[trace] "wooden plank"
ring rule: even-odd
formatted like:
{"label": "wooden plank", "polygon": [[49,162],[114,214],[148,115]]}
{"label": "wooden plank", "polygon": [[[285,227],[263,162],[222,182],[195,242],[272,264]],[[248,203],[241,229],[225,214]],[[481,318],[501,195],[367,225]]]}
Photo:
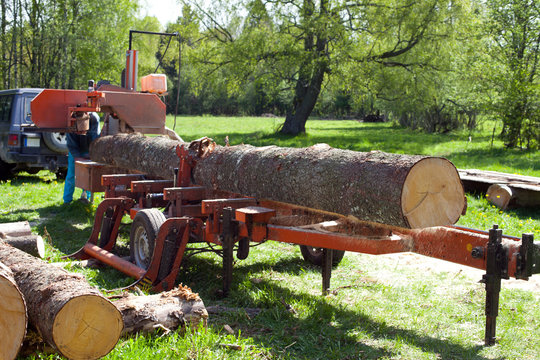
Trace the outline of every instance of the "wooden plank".
{"label": "wooden plank", "polygon": [[[487,193],[485,194],[491,202],[502,209],[509,207],[529,207],[540,206],[540,178],[536,177],[490,171],[486,171],[474,169],[458,170],[466,191]],[[501,201],[500,194],[491,194],[496,189],[507,189],[510,198],[505,201]]]}
{"label": "wooden plank", "polygon": [[505,184],[516,188],[540,192],[540,178],[536,177],[504,173],[492,171],[487,171],[475,169],[458,169],[459,174],[462,181],[468,181],[481,183],[490,185],[493,184]]}

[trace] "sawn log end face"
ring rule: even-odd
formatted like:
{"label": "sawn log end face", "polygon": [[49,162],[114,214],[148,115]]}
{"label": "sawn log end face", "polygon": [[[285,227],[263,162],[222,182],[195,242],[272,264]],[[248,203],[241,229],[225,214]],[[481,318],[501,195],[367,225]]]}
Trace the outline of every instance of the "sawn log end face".
{"label": "sawn log end face", "polygon": [[465,196],[462,184],[456,168],[451,162],[443,158],[428,157],[418,161],[411,169],[404,182],[401,200],[403,214],[411,228],[422,228],[455,224],[459,219],[465,206]]}
{"label": "sawn log end face", "polygon": [[111,302],[100,296],[88,295],[84,295],[73,298],[64,305],[55,318],[52,332],[53,340],[58,350],[66,357],[72,359],[97,359],[102,357],[109,353],[115,346],[119,338],[123,328],[123,321],[121,313],[118,310]]}
{"label": "sawn log end face", "polygon": [[0,359],[15,359],[22,343],[26,333],[27,319],[26,307],[24,298],[18,288],[10,270],[0,262],[0,293],[2,296],[2,301],[0,301]]}

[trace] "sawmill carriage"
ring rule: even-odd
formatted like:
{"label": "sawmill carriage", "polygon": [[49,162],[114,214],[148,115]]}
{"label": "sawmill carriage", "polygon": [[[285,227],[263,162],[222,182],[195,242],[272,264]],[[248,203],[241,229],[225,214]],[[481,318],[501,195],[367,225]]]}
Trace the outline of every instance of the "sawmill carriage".
{"label": "sawmill carriage", "polygon": [[[174,149],[168,143],[167,148],[173,152],[174,177],[145,173],[144,168],[133,169],[118,163],[104,163],[92,161],[77,161],[76,186],[95,192],[104,191],[105,197],[96,210],[94,226],[89,241],[71,257],[78,259],[95,258],[136,279],[135,284],[143,284],[158,292],[173,288],[185,257],[203,251],[213,251],[223,258],[223,296],[230,292],[234,259],[246,259],[253,246],[269,240],[298,244],[305,259],[322,267],[322,292],[329,291],[332,266],[339,263],[345,251],[350,251],[376,255],[401,252],[412,252],[486,270],[483,280],[486,285],[486,346],[494,343],[499,294],[502,279],[514,278],[526,280],[540,270],[540,243],[535,243],[532,234],[525,234],[520,238],[506,236],[495,226],[489,232],[452,226],[466,206],[459,202],[449,215],[446,226],[433,226],[423,222],[426,215],[415,217],[416,205],[403,212],[404,216],[393,222],[360,220],[345,213],[277,199],[254,192],[246,195],[236,187],[215,186],[216,177],[208,174],[211,162],[207,156],[216,146],[208,137],[186,144],[165,126],[165,106],[156,94],[138,92],[108,85],[95,89],[92,83],[88,91],[66,90],[45,90],[32,101],[33,122],[44,131],[85,131],[84,113],[92,111],[107,113],[108,136],[98,140],[120,153],[120,141],[131,141],[136,146],[145,146],[150,142],[166,141],[161,137],[151,138],[127,134],[135,132],[168,135],[176,139]],[[132,220],[130,232],[130,261],[112,254],[124,214],[129,214]],[[167,160],[158,156],[140,162],[151,168]],[[270,178],[276,171],[271,165],[254,169]],[[445,160],[435,159],[451,172],[456,169]],[[327,148],[316,147],[313,151],[320,153],[334,151]],[[455,196],[462,201],[464,196],[462,187]],[[232,176],[249,178],[230,169]],[[424,176],[419,176],[413,183],[425,181]],[[365,206],[354,210],[370,212]],[[224,183],[238,183],[234,177]],[[422,200],[431,195],[425,191]],[[196,243],[206,245],[193,247]],[[347,202],[342,197],[338,202]]]}

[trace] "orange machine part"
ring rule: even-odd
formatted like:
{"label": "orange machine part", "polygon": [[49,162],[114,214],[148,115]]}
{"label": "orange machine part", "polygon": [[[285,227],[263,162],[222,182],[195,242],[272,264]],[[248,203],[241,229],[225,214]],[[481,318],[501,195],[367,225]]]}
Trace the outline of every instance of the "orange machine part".
{"label": "orange machine part", "polygon": [[[100,91],[103,95],[99,100],[99,106],[94,110],[113,114],[120,120],[124,122],[136,131],[142,133],[165,134],[166,107],[156,94],[131,92],[127,91]],[[70,127],[71,109],[80,106],[86,108],[89,92],[82,90],[69,90],[45,89],[32,100],[31,106],[33,122],[39,127],[45,129],[64,129],[68,131],[75,131]]]}

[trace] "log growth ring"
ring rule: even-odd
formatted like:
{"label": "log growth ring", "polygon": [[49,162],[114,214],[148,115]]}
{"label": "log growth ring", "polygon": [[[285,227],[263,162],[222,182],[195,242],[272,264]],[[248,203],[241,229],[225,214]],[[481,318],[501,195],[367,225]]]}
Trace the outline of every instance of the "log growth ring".
{"label": "log growth ring", "polygon": [[97,359],[102,357],[109,353],[115,346],[119,338],[123,328],[123,322],[122,315],[112,303],[102,297],[94,295],[86,295],[73,298],[66,303],[58,313],[54,321],[53,328],[53,340],[60,352],[65,356],[71,359]]}
{"label": "log growth ring", "polygon": [[[406,178],[403,188],[401,199],[403,213],[411,228],[421,228],[444,225],[451,225],[457,222],[465,206],[465,196],[458,172],[454,165],[449,161],[443,158],[426,158],[417,162],[410,170]],[[446,204],[442,207],[440,204]],[[452,179],[455,181],[448,181]]]}

